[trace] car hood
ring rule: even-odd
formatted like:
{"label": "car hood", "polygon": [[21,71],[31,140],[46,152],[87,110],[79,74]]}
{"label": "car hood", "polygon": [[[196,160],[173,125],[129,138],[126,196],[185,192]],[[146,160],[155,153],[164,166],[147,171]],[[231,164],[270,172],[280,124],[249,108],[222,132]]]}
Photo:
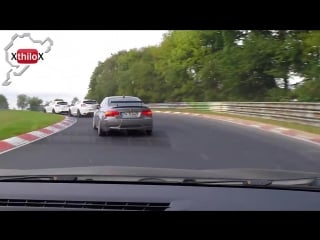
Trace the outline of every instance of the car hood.
{"label": "car hood", "polygon": [[280,180],[292,179],[311,178],[320,177],[320,173],[299,171],[281,170],[265,169],[243,168],[213,169],[197,170],[164,168],[142,167],[132,167],[110,166],[93,166],[91,167],[82,167],[60,168],[38,169],[29,169],[25,170],[19,169],[0,169],[0,176],[35,175],[53,175],[57,176],[62,175],[71,175],[82,176],[89,175],[94,176],[141,177],[164,178],[204,178],[227,179],[257,179]]}

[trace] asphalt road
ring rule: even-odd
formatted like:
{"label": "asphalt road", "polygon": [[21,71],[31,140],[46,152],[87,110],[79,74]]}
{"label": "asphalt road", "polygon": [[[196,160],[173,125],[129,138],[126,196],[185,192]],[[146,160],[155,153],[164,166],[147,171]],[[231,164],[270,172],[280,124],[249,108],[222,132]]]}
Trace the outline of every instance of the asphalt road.
{"label": "asphalt road", "polygon": [[154,136],[148,136],[138,132],[132,133],[121,132],[105,137],[98,137],[96,131],[92,129],[91,118],[80,118],[76,124],[61,132],[9,152],[0,155],[0,168],[7,169],[11,168],[22,169],[28,169],[94,166],[130,166],[199,169],[240,168],[259,168],[308,171],[320,171],[320,147],[312,144],[272,133],[262,131],[258,129],[245,127],[222,121],[205,119],[193,116],[154,113]]}

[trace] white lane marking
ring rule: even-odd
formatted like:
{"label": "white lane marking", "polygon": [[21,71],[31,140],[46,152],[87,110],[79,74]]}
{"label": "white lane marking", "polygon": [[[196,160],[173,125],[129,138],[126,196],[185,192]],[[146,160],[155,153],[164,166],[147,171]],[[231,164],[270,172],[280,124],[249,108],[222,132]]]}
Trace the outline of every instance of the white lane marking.
{"label": "white lane marking", "polygon": [[60,123],[57,123],[53,125],[57,126],[62,127],[62,128],[66,126]]}
{"label": "white lane marking", "polygon": [[60,123],[59,126],[65,127],[69,125],[68,123]]}
{"label": "white lane marking", "polygon": [[290,129],[279,127],[278,127],[275,129],[283,131],[290,130]]}
{"label": "white lane marking", "polygon": [[46,129],[54,132],[58,132],[60,129],[50,126],[47,127],[43,129]]}
{"label": "white lane marking", "polygon": [[39,131],[34,131],[27,133],[37,137],[43,137],[47,136],[47,134],[43,132]]}
{"label": "white lane marking", "polygon": [[318,146],[320,146],[320,143],[307,139],[309,138],[303,137],[299,137],[285,134],[281,132],[275,132],[277,133],[290,138],[294,138],[298,140],[301,140],[307,142],[312,143]]}
{"label": "white lane marking", "polygon": [[[261,125],[250,125],[250,127],[261,128]],[[239,123],[240,124],[246,126],[245,124]]]}
{"label": "white lane marking", "polygon": [[15,146],[17,146],[25,144],[29,142],[30,141],[17,137],[12,137],[5,140],[3,140],[3,141],[11,144]]}

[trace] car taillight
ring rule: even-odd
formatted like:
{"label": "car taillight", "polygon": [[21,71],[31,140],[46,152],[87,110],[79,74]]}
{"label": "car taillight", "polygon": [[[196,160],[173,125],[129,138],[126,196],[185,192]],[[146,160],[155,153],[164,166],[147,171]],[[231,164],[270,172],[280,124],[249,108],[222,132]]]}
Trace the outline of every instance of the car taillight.
{"label": "car taillight", "polygon": [[119,116],[119,112],[117,111],[106,111],[105,114],[106,117],[112,117]]}
{"label": "car taillight", "polygon": [[143,110],[141,113],[142,117],[143,116],[151,117],[152,116],[152,112],[149,108],[149,110]]}

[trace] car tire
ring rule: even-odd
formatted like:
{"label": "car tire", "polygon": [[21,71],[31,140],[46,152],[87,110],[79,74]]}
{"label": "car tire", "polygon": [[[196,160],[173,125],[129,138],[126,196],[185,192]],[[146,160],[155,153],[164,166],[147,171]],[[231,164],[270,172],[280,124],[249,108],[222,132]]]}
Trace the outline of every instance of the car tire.
{"label": "car tire", "polygon": [[150,136],[151,134],[152,136],[152,130],[146,130],[146,134]]}
{"label": "car tire", "polygon": [[95,131],[97,128],[93,117],[92,126]]}
{"label": "car tire", "polygon": [[105,136],[106,135],[105,130],[104,132],[101,128],[101,124],[100,121],[97,128],[98,132],[98,136]]}
{"label": "car tire", "polygon": [[72,114],[70,109],[68,112],[68,116],[70,116],[71,118]]}
{"label": "car tire", "polygon": [[77,113],[77,117],[80,118],[81,118],[82,115],[81,114],[78,108]]}
{"label": "car tire", "polygon": [[53,115],[54,114],[56,113],[54,107],[52,110]]}
{"label": "car tire", "polygon": [[47,113],[46,109],[43,109],[43,112],[46,113]]}

